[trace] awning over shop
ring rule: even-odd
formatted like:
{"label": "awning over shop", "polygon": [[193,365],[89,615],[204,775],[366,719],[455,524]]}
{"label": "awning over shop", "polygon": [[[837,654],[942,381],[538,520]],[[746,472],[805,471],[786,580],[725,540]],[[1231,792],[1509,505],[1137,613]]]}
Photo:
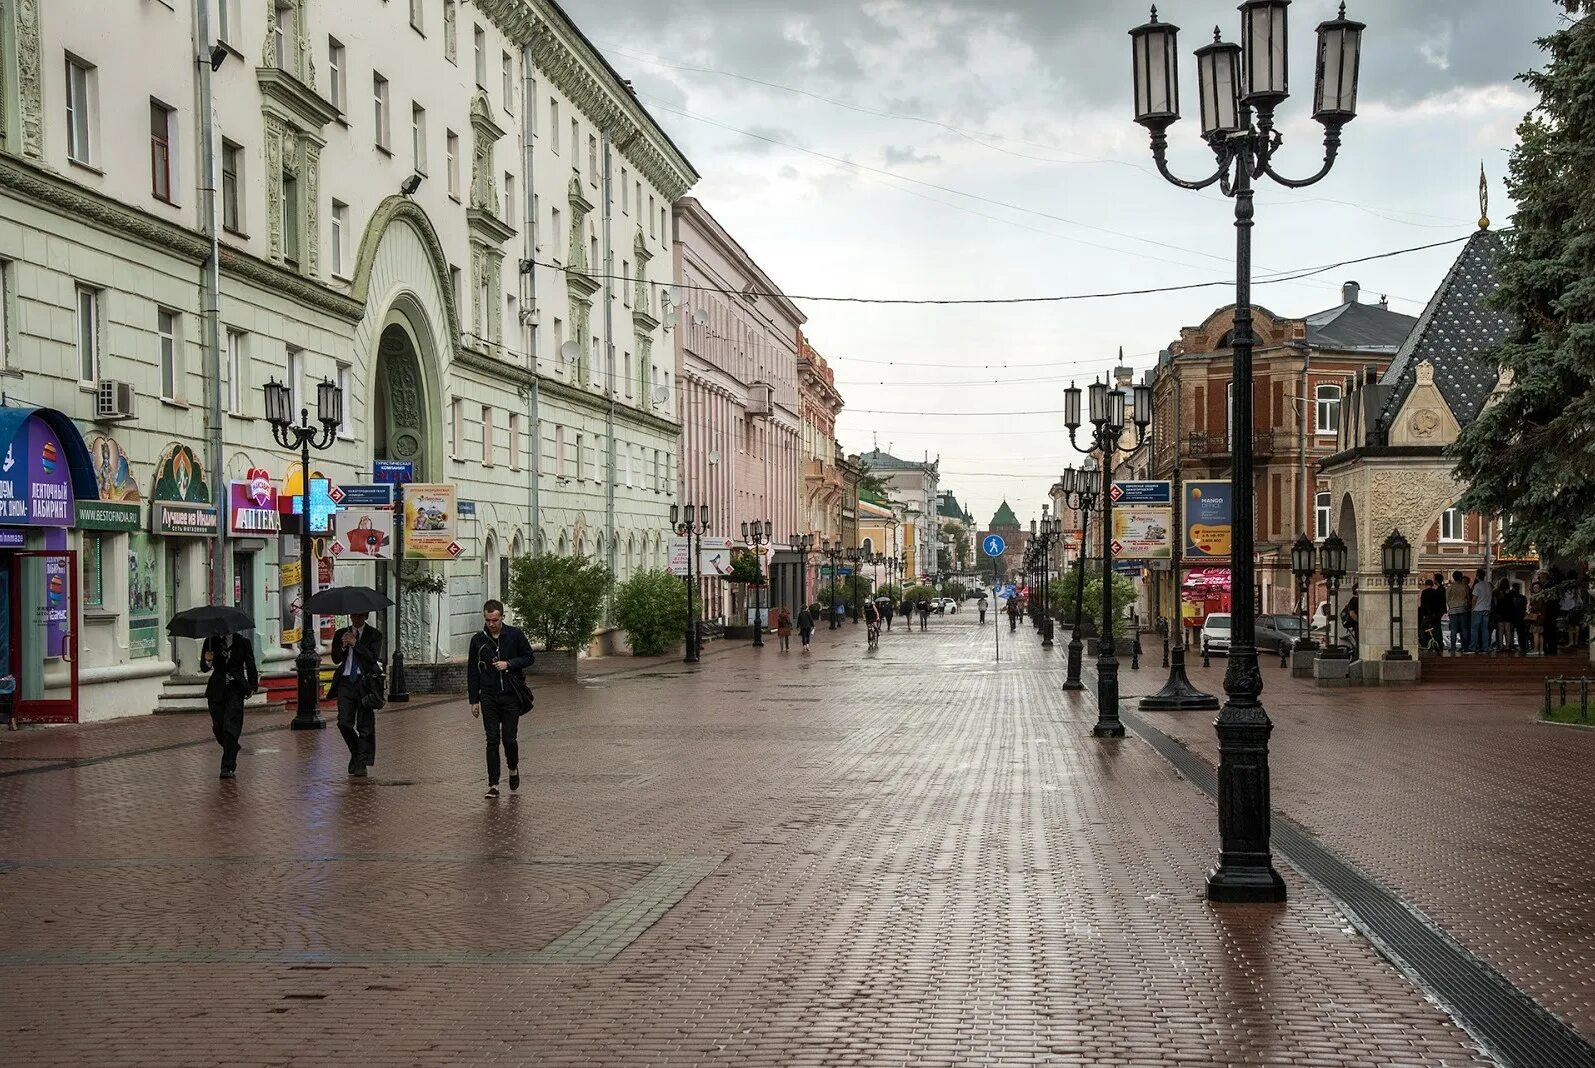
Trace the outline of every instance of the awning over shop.
{"label": "awning over shop", "polygon": [[1231,582],[1231,572],[1229,568],[1194,568],[1186,573],[1182,587],[1189,590],[1228,590]]}
{"label": "awning over shop", "polygon": [[0,407],[0,525],[23,526],[71,527],[74,523],[76,499],[98,500],[98,484],[89,452],[78,429],[66,415],[54,409],[6,405]]}

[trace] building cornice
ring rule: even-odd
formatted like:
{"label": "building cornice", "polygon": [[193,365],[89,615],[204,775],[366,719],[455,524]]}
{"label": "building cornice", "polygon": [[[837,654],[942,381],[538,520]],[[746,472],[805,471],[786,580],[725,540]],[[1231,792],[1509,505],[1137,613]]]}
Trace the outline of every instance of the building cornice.
{"label": "building cornice", "polygon": [[[0,188],[47,209],[53,209],[114,236],[130,239],[153,249],[200,264],[208,255],[208,242],[198,232],[125,205],[98,192],[83,187],[15,157],[0,152]],[[280,294],[304,306],[353,322],[359,320],[364,312],[363,302],[336,292],[312,280],[223,244],[220,259],[222,271]]]}
{"label": "building cornice", "polygon": [[265,100],[274,106],[274,111],[304,131],[318,133],[340,115],[337,108],[293,76],[275,67],[257,67],[256,72],[258,85]]}
{"label": "building cornice", "polygon": [[[539,374],[537,379],[540,392],[546,396],[565,400],[577,407],[589,410],[596,418],[606,415],[611,401],[605,395],[584,390],[552,377]],[[647,412],[635,407],[617,402],[614,407],[616,421],[623,421],[646,427],[669,436],[679,436],[682,426],[675,421]]]}
{"label": "building cornice", "polygon": [[[675,212],[694,226],[715,246],[717,251],[751,281],[761,293],[760,299],[768,299],[777,304],[783,313],[800,327],[807,322],[807,317],[781,290],[741,245],[696,198],[682,197],[676,203]],[[706,274],[716,274],[707,263],[694,255],[699,270]],[[734,289],[741,288],[730,280],[721,279],[720,288]],[[692,245],[690,240],[681,235],[678,227],[678,236],[690,254]],[[794,354],[798,349],[795,335],[792,339]]]}
{"label": "building cornice", "polygon": [[478,372],[494,384],[501,385],[507,384],[527,390],[537,377],[525,368],[499,360],[468,346],[457,346],[454,356],[456,365]]}

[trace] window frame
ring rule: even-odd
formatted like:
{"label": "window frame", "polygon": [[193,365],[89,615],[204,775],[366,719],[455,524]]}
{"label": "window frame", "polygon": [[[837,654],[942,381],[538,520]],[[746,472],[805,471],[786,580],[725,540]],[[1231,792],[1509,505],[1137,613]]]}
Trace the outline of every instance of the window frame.
{"label": "window frame", "polygon": [[[1442,511],[1439,523],[1439,533],[1438,542],[1446,544],[1458,544],[1466,541],[1466,515],[1453,504]],[[1454,533],[1447,535],[1447,526],[1454,526]]]}
{"label": "window frame", "polygon": [[515,80],[514,58],[509,50],[501,50],[503,109],[506,113],[513,114],[514,110]]}
{"label": "window frame", "polygon": [[459,136],[455,131],[446,129],[446,175],[447,191],[450,197],[458,201],[460,197],[460,176],[459,157],[460,145]]}
{"label": "window frame", "polygon": [[480,25],[473,23],[474,75],[477,88],[483,91],[487,91],[487,74],[486,57],[487,45],[485,29]]}
{"label": "window frame", "polygon": [[283,262],[297,268],[303,252],[299,205],[299,186],[297,177],[285,171],[281,175],[279,205],[280,217],[281,251]]}
{"label": "window frame", "polygon": [[341,115],[347,111],[348,86],[347,81],[347,57],[346,48],[341,41],[329,35],[328,44],[329,101]]}
{"label": "window frame", "polygon": [[414,172],[423,176],[428,175],[427,146],[427,112],[425,107],[412,99],[412,168]]}
{"label": "window frame", "polygon": [[84,531],[83,536],[83,545],[81,565],[81,574],[83,607],[87,609],[104,609],[104,566],[105,544],[112,536],[109,532],[97,531]]}
{"label": "window frame", "polygon": [[1320,542],[1332,532],[1332,506],[1330,490],[1315,491],[1314,504],[1314,513],[1316,540]]}
{"label": "window frame", "polygon": [[409,0],[409,23],[411,28],[425,38],[424,17],[424,0]]}
{"label": "window frame", "polygon": [[347,278],[351,265],[349,261],[349,205],[333,197],[330,204],[329,225],[330,265],[330,272],[334,277]]}
{"label": "window frame", "polygon": [[98,147],[96,93],[97,85],[97,67],[68,52],[65,57],[65,91],[67,139],[67,157],[70,162],[96,169],[96,151]]}
{"label": "window frame", "polygon": [[222,206],[222,226],[228,232],[244,236],[245,219],[243,193],[243,147],[224,138],[222,142],[220,167]]}
{"label": "window frame", "polygon": [[175,179],[173,164],[173,118],[176,110],[154,97],[150,97],[150,137],[151,193],[156,200],[169,205],[175,205],[174,189]]}
{"label": "window frame", "polygon": [[164,401],[182,403],[181,386],[182,369],[181,364],[182,324],[180,311],[163,306],[157,306],[157,349],[160,398]]}
{"label": "window frame", "polygon": [[383,152],[391,154],[391,102],[389,80],[377,71],[373,71],[372,94],[374,113],[374,132],[375,146]]}
{"label": "window frame", "polygon": [[341,440],[352,440],[354,436],[352,421],[352,404],[350,400],[352,396],[352,364],[342,361],[336,361],[334,381],[345,399],[340,412],[341,419],[336,431],[337,438]]}
{"label": "window frame", "polygon": [[482,466],[489,468],[495,466],[493,444],[493,409],[491,405],[481,405],[482,434]]}
{"label": "window frame", "polygon": [[247,394],[246,371],[248,356],[246,344],[247,333],[230,327],[224,331],[224,352],[227,364],[228,415],[243,416],[245,399]]}
{"label": "window frame", "polygon": [[457,22],[458,18],[458,0],[443,0],[444,6],[444,32],[443,51],[446,59],[457,66],[458,60]]}
{"label": "window frame", "polygon": [[[1315,434],[1319,436],[1331,436],[1338,433],[1338,425],[1343,397],[1342,386],[1330,383],[1321,383],[1316,385],[1314,394],[1315,410]],[[1333,412],[1328,424],[1324,425],[1326,411]],[[1332,398],[1326,397],[1326,392],[1334,394]]]}
{"label": "window frame", "polygon": [[[74,316],[76,327],[76,346],[80,384],[93,388],[99,379],[101,364],[103,321],[100,309],[100,298],[104,289],[78,282],[75,287],[75,299]],[[84,297],[89,299],[89,321],[87,333],[90,350],[85,354]],[[89,372],[87,378],[82,375],[86,366]]]}

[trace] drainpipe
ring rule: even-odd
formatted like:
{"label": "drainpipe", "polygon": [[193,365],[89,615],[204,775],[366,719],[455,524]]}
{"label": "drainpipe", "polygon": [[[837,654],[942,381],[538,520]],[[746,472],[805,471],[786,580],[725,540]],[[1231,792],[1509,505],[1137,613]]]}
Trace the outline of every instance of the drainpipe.
{"label": "drainpipe", "polygon": [[608,395],[605,418],[608,457],[606,501],[607,562],[609,573],[606,617],[612,620],[616,565],[615,507],[616,503],[615,388],[615,350],[613,333],[612,194],[611,182],[612,160],[610,138],[605,132],[602,145],[603,176],[602,181],[604,306],[606,361],[606,377],[605,388]]}
{"label": "drainpipe", "polygon": [[214,539],[209,598],[211,605],[232,603],[226,580],[228,572],[225,462],[220,347],[220,279],[216,181],[215,120],[212,91],[213,75],[209,55],[213,41],[210,28],[209,0],[195,0],[196,24],[195,56],[201,143],[201,170],[199,190],[199,207],[203,229],[208,242],[208,254],[203,267],[202,292],[210,460],[213,498],[219,521]]}
{"label": "drainpipe", "polygon": [[[523,252],[528,268],[522,275],[524,292],[521,307],[542,316],[537,303],[536,245],[535,241],[538,225],[535,196],[534,167],[535,119],[536,114],[533,48],[537,39],[535,29],[532,38],[522,45],[523,103],[523,163],[524,171]],[[530,345],[529,364],[532,375],[528,401],[529,434],[532,447],[529,467],[528,498],[531,529],[526,551],[536,555],[540,532],[540,478],[541,452],[539,370],[536,340]]]}

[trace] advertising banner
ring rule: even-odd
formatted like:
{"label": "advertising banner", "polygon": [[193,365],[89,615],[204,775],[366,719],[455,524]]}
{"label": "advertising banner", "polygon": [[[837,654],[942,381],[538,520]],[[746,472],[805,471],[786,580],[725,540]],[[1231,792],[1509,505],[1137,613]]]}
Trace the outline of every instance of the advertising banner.
{"label": "advertising banner", "polygon": [[446,560],[459,557],[464,550],[456,539],[456,487],[448,484],[415,484],[407,485],[405,492],[405,539],[404,554],[406,559]]}
{"label": "advertising banner", "polygon": [[706,578],[730,575],[732,568],[732,546],[729,539],[704,537],[699,540],[699,573]]}
{"label": "advertising banner", "polygon": [[246,480],[229,482],[229,532],[234,535],[247,536],[260,536],[279,533],[281,525],[277,502],[277,490],[265,469],[249,469]]}
{"label": "advertising banner", "polygon": [[669,544],[669,569],[672,574],[682,577],[687,577],[689,573],[688,567],[690,559],[689,539],[684,537],[673,537]]}
{"label": "advertising banner", "polygon": [[391,508],[367,507],[350,507],[341,510],[338,533],[327,550],[341,559],[391,561],[394,557],[394,514]]}
{"label": "advertising banner", "polygon": [[1185,547],[1184,554],[1189,559],[1228,559],[1231,549],[1233,500],[1230,481],[1192,480],[1183,484],[1184,504],[1183,514]]}
{"label": "advertising banner", "polygon": [[1172,483],[1168,481],[1118,481],[1113,484],[1112,495],[1115,504],[1158,506],[1172,508]]}
{"label": "advertising banner", "polygon": [[1111,546],[1114,556],[1128,560],[1167,560],[1172,558],[1172,527],[1173,517],[1172,508],[1127,506],[1115,506],[1113,517],[1113,538]]}
{"label": "advertising banner", "polygon": [[56,434],[44,420],[30,416],[0,458],[0,524],[13,525],[70,527],[76,517],[66,454]]}
{"label": "advertising banner", "polygon": [[149,535],[135,532],[129,538],[129,656],[134,659],[154,657],[158,654],[160,633],[158,559],[155,540]]}
{"label": "advertising banner", "polygon": [[192,448],[179,442],[168,446],[157,465],[151,498],[154,503],[151,516],[155,532],[168,535],[209,536],[216,534],[219,524],[219,517],[213,504],[202,464]]}

